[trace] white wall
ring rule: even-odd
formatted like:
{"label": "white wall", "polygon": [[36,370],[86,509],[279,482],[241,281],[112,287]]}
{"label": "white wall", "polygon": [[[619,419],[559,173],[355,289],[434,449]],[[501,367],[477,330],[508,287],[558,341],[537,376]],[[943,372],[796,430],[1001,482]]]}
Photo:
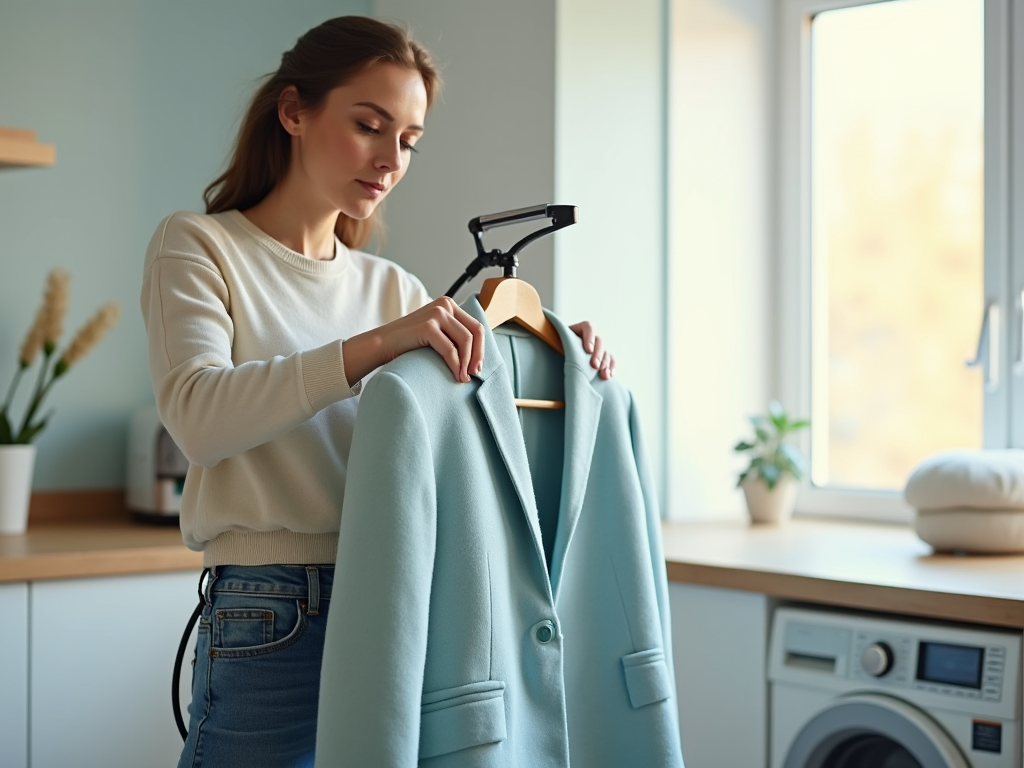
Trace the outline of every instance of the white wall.
{"label": "white wall", "polygon": [[[422,279],[432,296],[441,296],[459,276],[476,252],[466,222],[478,215],[554,201],[554,31],[555,9],[552,0],[375,0],[376,17],[405,24],[443,67],[444,91],[427,118],[426,131],[407,175],[386,203],[387,238],[380,254],[397,261]],[[548,307],[553,295],[552,239],[546,238],[522,253],[520,276],[535,286]],[[484,278],[499,272],[483,273],[458,295],[459,300],[478,290]],[[487,246],[506,247],[508,231],[501,231]]]}
{"label": "white wall", "polygon": [[635,0],[628,4],[606,0],[559,0],[557,21],[556,162],[556,195],[559,201],[580,205],[580,222],[556,241],[555,308],[567,320],[590,319],[617,359],[617,378],[633,392],[640,410],[646,445],[658,479],[664,478],[665,392],[665,177],[664,10],[662,0]]}
{"label": "white wall", "polygon": [[774,356],[769,297],[774,284],[770,267],[772,230],[770,213],[773,127],[773,3],[769,0],[672,0],[669,84],[670,107],[669,300],[670,367],[668,462],[670,516],[677,518],[741,515],[743,499],[733,488],[739,463],[730,448],[750,430],[745,415],[766,411]]}

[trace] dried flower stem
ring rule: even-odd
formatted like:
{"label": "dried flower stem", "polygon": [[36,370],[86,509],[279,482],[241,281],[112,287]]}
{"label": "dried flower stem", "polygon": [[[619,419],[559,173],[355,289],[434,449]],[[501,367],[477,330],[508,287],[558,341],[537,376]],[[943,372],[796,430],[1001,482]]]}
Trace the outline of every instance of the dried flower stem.
{"label": "dried flower stem", "polygon": [[42,364],[37,379],[33,396],[20,429],[17,434],[20,435],[25,433],[29,426],[35,413],[56,377],[52,378],[48,385],[46,382],[46,377],[50,362],[51,357],[53,353],[51,349],[44,349],[44,354]]}
{"label": "dried flower stem", "polygon": [[11,384],[8,389],[5,399],[2,406],[0,406],[0,413],[6,413],[11,403],[11,401],[26,367],[23,365],[19,365],[12,380]]}
{"label": "dried flower stem", "polygon": [[46,383],[46,375],[53,349],[44,346],[44,360],[38,381],[35,394],[27,411],[19,435],[24,435],[30,430],[36,431],[46,424],[45,420],[40,421],[36,428],[32,426],[32,420],[54,383],[61,377],[76,363],[89,353],[92,349],[118,321],[120,316],[120,307],[115,303],[108,303],[101,308],[80,330],[54,366],[51,378]]}
{"label": "dried flower stem", "polygon": [[[78,332],[68,347],[51,368],[51,363],[63,330],[63,321],[67,311],[70,275],[62,269],[54,269],[49,273],[43,304],[40,308],[19,352],[19,364],[0,410],[0,444],[27,444],[47,425],[53,410],[34,423],[35,416],[54,383],[87,354],[119,320],[120,307],[113,303],[103,306]],[[41,349],[43,353],[43,359],[25,417],[17,431],[12,428],[7,413],[19,384],[25,372],[34,362]]]}
{"label": "dried flower stem", "polygon": [[[62,331],[62,326],[68,303],[70,275],[64,269],[56,268],[48,273],[43,302],[39,308],[19,352],[19,364],[5,398],[0,413],[6,414],[25,370],[31,366],[40,350],[45,348],[48,357],[53,350]],[[35,390],[38,396],[47,367],[45,363]]]}

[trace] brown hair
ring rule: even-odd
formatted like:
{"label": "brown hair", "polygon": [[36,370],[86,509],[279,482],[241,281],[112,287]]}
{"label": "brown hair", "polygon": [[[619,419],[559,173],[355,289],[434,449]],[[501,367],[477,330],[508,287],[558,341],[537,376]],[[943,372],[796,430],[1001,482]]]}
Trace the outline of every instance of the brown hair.
{"label": "brown hair", "polygon": [[[344,16],[329,20],[303,34],[291,50],[283,54],[279,69],[268,76],[256,92],[245,114],[226,170],[206,188],[203,195],[207,213],[249,208],[262,201],[286,174],[291,157],[291,137],[281,124],[278,115],[278,97],[287,86],[295,86],[303,106],[314,111],[321,107],[332,89],[344,84],[373,64],[390,63],[418,71],[426,88],[428,109],[440,87],[440,78],[429,53],[412,39],[407,31],[395,25],[360,16]],[[360,221],[339,213],[336,230],[339,239],[350,248],[363,248],[379,225],[380,205],[369,218]]]}

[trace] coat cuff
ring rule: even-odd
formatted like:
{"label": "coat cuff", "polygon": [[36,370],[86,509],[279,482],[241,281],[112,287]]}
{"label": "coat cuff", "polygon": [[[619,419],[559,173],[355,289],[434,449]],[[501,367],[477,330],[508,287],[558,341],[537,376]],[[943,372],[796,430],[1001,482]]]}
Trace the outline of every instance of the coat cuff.
{"label": "coat cuff", "polygon": [[300,353],[303,388],[307,401],[313,413],[318,412],[328,405],[357,395],[361,392],[362,381],[356,382],[354,386],[349,385],[345,371],[342,348],[343,340],[337,340],[315,349]]}

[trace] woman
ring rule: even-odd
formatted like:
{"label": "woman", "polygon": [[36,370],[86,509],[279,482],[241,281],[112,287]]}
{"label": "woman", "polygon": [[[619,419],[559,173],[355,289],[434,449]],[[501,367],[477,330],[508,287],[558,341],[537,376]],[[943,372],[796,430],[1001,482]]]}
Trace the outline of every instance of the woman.
{"label": "woman", "polygon": [[[151,372],[162,421],[191,463],[182,499],[181,526],[186,545],[201,552],[210,571],[199,629],[189,732],[179,766],[291,766],[312,764],[320,667],[349,449],[361,379],[405,351],[429,345],[444,358],[457,382],[468,382],[484,356],[482,327],[448,298],[431,301],[420,281],[389,261],[360,252],[377,222],[379,204],[406,173],[440,80],[427,52],[398,28],[368,18],[344,17],[325,22],[302,36],[255,95],[243,121],[228,168],[206,191],[207,214],[175,213],[159,225],[147,253],[141,304],[149,335]],[[574,327],[603,377],[611,377],[615,363],[586,322]]]}

